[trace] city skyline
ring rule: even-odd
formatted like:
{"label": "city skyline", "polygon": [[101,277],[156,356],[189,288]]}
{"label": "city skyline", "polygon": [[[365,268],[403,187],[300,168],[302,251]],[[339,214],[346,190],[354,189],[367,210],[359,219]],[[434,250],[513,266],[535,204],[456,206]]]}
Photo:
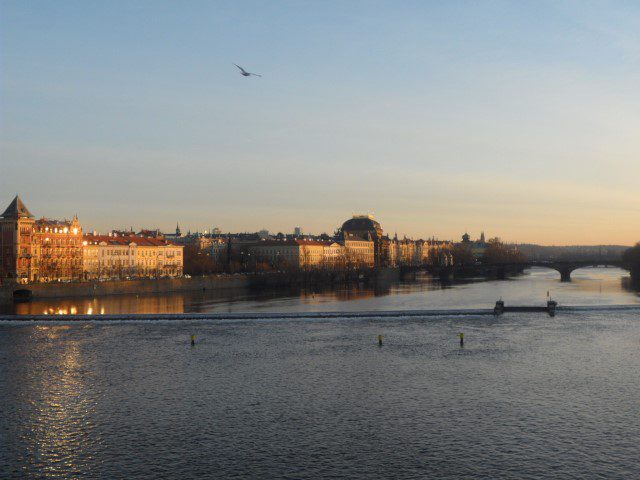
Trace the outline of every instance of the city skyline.
{"label": "city skyline", "polygon": [[[298,225],[306,232],[331,233],[341,220],[357,213],[374,213],[389,234],[457,240],[465,230],[475,236],[482,231],[507,241],[547,245],[606,244],[634,245],[640,238],[640,197],[637,193],[640,117],[637,112],[640,50],[640,7],[631,2],[602,3],[405,3],[379,2],[374,9],[365,2],[312,4],[241,2],[191,3],[188,9],[168,2],[27,4],[3,1],[0,67],[0,191],[4,205],[17,193],[42,216],[60,218],[77,214],[91,231],[142,226],[171,231],[178,221],[185,230],[217,226],[223,231],[291,231]],[[264,77],[241,77],[234,62]]]}
{"label": "city skyline", "polygon": [[[164,234],[173,235],[179,229],[182,236],[190,234],[214,234],[224,236],[228,234],[259,234],[266,231],[271,237],[279,234],[300,236],[304,237],[317,236],[325,234],[332,236],[337,232],[342,221],[358,217],[368,217],[378,221],[379,219],[370,213],[359,213],[344,217],[333,227],[318,231],[309,231],[298,225],[293,227],[276,230],[270,229],[266,226],[249,228],[244,230],[237,230],[225,229],[215,224],[193,227],[176,222],[172,227],[162,228],[156,225],[140,224],[131,224],[127,226],[119,224],[108,226],[102,229],[92,228],[90,222],[83,221],[86,232],[98,235],[108,235],[119,232],[151,232],[158,231]],[[493,232],[486,232],[483,227],[477,232],[466,229],[461,230],[458,236],[445,238],[432,234],[409,235],[404,232],[386,230],[383,225],[384,234],[390,238],[396,237],[400,239],[405,238],[416,240],[427,240],[432,239],[445,241],[458,242],[465,236],[469,236],[473,240],[482,240],[496,238],[503,242],[510,244],[552,246],[583,246],[592,245],[596,246],[617,245],[625,245],[612,243],[592,244],[538,244],[526,241],[516,242],[504,238]],[[73,218],[77,218],[76,214],[70,216],[66,215],[44,215],[39,212],[33,216],[38,219],[69,221]],[[17,199],[24,202],[20,195],[16,195],[8,205]]]}

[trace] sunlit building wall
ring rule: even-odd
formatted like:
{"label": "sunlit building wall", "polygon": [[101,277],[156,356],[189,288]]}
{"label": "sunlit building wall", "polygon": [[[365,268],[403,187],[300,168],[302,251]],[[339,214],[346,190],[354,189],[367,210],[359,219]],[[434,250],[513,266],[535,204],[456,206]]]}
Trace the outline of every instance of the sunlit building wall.
{"label": "sunlit building wall", "polygon": [[2,277],[11,279],[21,283],[35,282],[70,281],[80,279],[82,274],[82,229],[76,216],[71,220],[54,220],[43,218],[37,221],[17,195],[0,217],[0,261]]}
{"label": "sunlit building wall", "polygon": [[38,219],[35,223],[35,256],[37,264],[34,269],[36,273],[36,278],[46,282],[57,281],[69,281],[82,279],[82,229],[76,216],[71,221],[63,220]]}
{"label": "sunlit building wall", "polygon": [[83,274],[85,279],[117,279],[129,277],[142,278],[174,277],[183,275],[183,246],[174,244],[163,239],[142,237],[133,235],[121,236],[85,235],[83,241]]}
{"label": "sunlit building wall", "polygon": [[312,240],[294,239],[296,240],[276,241],[267,240],[250,246],[246,249],[250,255],[254,255],[255,261],[265,261],[275,266],[290,266],[299,268],[310,267],[315,267],[321,265],[324,261],[325,243]]}
{"label": "sunlit building wall", "polygon": [[8,280],[22,283],[31,282],[36,274],[34,270],[36,262],[34,258],[35,245],[36,241],[33,215],[29,211],[17,195],[0,216],[0,282]]}
{"label": "sunlit building wall", "polygon": [[375,252],[375,242],[344,231],[341,242],[344,249],[344,254],[347,265],[372,267],[376,265]]}

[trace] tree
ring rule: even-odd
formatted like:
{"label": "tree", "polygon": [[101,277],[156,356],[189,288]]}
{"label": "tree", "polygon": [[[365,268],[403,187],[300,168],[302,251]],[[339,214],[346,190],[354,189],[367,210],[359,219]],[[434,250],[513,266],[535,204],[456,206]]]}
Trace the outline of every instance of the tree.
{"label": "tree", "polygon": [[640,280],[640,241],[635,246],[630,248],[624,252],[622,259],[623,266],[629,269],[632,277],[635,280]]}
{"label": "tree", "polygon": [[311,258],[309,250],[307,246],[305,245],[304,244],[300,250],[300,262],[301,266],[304,271],[308,271],[311,267]]}
{"label": "tree", "polygon": [[482,259],[482,263],[490,265],[522,263],[526,260],[524,255],[520,252],[518,248],[514,246],[509,246],[502,243],[498,238],[488,240]]}
{"label": "tree", "polygon": [[196,245],[185,245],[183,252],[184,266],[183,271],[185,274],[196,275],[202,275],[220,272],[220,266],[216,263],[211,254],[200,250]]}
{"label": "tree", "polygon": [[471,266],[475,264],[475,258],[471,250],[468,246],[464,244],[459,243],[455,244],[451,250],[452,255],[454,264],[458,266]]}

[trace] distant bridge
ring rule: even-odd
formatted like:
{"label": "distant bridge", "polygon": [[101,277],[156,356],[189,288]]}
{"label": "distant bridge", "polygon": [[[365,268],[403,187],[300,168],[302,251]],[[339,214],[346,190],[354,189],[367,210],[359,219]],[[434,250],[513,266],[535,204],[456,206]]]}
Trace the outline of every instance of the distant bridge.
{"label": "distant bridge", "polygon": [[568,260],[546,261],[529,261],[513,263],[507,263],[453,266],[443,266],[403,267],[403,271],[419,270],[423,269],[445,278],[453,276],[458,272],[471,269],[485,270],[489,269],[495,271],[499,277],[504,277],[510,271],[519,271],[533,267],[549,268],[558,271],[561,277],[561,281],[566,282],[571,282],[571,273],[575,270],[580,268],[605,266],[626,269],[621,260],[595,259],[588,259],[586,260]]}
{"label": "distant bridge", "polygon": [[556,261],[536,261],[514,264],[514,266],[525,268],[537,267],[548,268],[558,271],[561,276],[561,281],[566,282],[571,281],[571,273],[576,269],[588,267],[598,267],[602,266],[611,267],[624,268],[621,260],[611,260],[595,259],[593,260],[578,260]]}

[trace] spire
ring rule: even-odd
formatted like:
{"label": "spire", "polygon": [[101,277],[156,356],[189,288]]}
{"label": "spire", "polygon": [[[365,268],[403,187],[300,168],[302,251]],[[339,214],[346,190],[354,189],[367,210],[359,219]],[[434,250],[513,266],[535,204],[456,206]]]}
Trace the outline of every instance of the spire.
{"label": "spire", "polygon": [[176,225],[176,236],[181,236],[181,232],[178,221]]}
{"label": "spire", "polygon": [[1,217],[4,218],[11,218],[15,219],[22,218],[33,218],[33,215],[32,215],[17,194],[13,200],[2,214]]}

